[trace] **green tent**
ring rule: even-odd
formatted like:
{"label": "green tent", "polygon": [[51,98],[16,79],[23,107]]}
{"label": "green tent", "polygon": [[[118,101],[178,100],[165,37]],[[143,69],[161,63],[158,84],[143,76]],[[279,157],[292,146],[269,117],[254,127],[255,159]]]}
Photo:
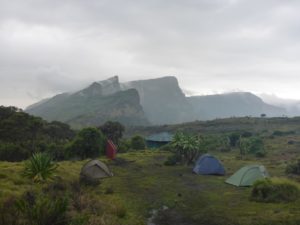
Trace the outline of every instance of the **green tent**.
{"label": "green tent", "polygon": [[224,182],[237,186],[249,186],[253,185],[254,182],[260,179],[265,179],[263,178],[269,177],[269,175],[266,169],[263,165],[250,165],[243,167],[236,172]]}

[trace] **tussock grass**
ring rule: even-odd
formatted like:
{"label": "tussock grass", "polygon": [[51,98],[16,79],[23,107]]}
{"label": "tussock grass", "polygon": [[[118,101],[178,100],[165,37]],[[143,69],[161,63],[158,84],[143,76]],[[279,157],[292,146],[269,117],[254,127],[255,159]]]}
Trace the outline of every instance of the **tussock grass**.
{"label": "tussock grass", "polygon": [[253,186],[251,194],[251,200],[259,202],[287,202],[296,201],[300,196],[300,188],[299,184],[293,181],[289,180],[285,178],[272,178],[270,179],[266,179],[257,181]]}

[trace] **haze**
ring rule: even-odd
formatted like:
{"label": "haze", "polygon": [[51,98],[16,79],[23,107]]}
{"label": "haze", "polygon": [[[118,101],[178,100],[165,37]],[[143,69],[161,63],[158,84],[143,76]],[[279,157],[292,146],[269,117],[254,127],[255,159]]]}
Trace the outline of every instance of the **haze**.
{"label": "haze", "polygon": [[59,93],[78,89],[93,81],[101,80],[117,74],[122,81],[151,78],[169,75],[176,76],[184,89],[190,94],[201,94],[216,93],[238,90],[249,91],[256,93],[275,94],[281,98],[298,99],[300,95],[299,83],[300,59],[299,31],[300,27],[300,2],[295,0],[284,1],[280,0],[248,0],[164,0],[141,0],[135,1],[113,0],[62,1],[58,0],[39,1],[29,0],[0,0],[0,105],[12,105],[24,107],[43,98]]}

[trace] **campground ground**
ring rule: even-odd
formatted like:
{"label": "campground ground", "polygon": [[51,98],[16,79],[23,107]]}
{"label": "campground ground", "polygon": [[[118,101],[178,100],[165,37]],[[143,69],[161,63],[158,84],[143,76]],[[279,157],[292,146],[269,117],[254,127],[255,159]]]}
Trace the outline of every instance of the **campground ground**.
{"label": "campground ground", "polygon": [[[79,190],[76,185],[79,180],[80,169],[88,161],[66,161],[58,162],[59,167],[54,180],[44,184],[35,184],[23,176],[24,162],[13,163],[0,161],[0,204],[5,207],[13,199],[33,191],[41,194],[45,189],[47,195],[52,191],[55,195],[59,193],[70,197],[70,207],[68,211],[75,220],[71,225],[143,225],[151,215],[152,210],[166,209],[159,212],[155,221],[155,225],[252,225],[300,225],[300,199],[287,203],[258,203],[249,200],[251,188],[238,188],[224,182],[227,178],[242,166],[252,164],[263,164],[272,177],[288,177],[285,173],[286,166],[300,157],[300,118],[295,118],[231,118],[229,119],[189,123],[178,125],[168,125],[155,127],[137,128],[128,129],[126,136],[136,134],[147,135],[153,133],[164,131],[174,132],[178,131],[211,136],[216,139],[221,135],[225,136],[236,131],[247,131],[262,137],[267,155],[261,159],[251,155],[246,155],[241,159],[237,148],[227,152],[221,152],[219,148],[209,149],[209,153],[220,159],[226,170],[226,176],[204,176],[192,174],[192,166],[177,165],[173,166],[165,166],[164,162],[171,153],[166,151],[152,150],[134,151],[118,154],[118,161],[110,161],[105,158],[99,159],[108,164],[115,176],[103,180],[99,186],[82,186]],[[5,208],[0,208],[0,220],[3,213]],[[288,178],[299,181],[299,177],[295,176]],[[277,131],[281,131],[280,135],[273,135]],[[88,220],[88,224],[83,222]]]}
{"label": "campground ground", "polygon": [[[240,188],[225,184],[224,180],[242,166],[250,164],[264,164],[271,176],[286,177],[284,172],[287,163],[299,156],[300,138],[297,134],[293,135],[264,139],[268,154],[265,158],[257,158],[253,156],[246,156],[242,160],[238,158],[239,154],[237,149],[227,152],[214,151],[210,152],[221,160],[226,169],[226,176],[204,176],[192,174],[192,166],[178,165],[174,166],[165,166],[164,162],[170,153],[168,152],[155,150],[137,151],[120,154],[117,162],[100,159],[108,164],[114,174],[111,178],[104,179],[99,186],[86,186],[82,188],[83,196],[98,205],[99,212],[95,212],[95,217],[100,217],[110,224],[138,225],[145,224],[153,209],[166,209],[157,215],[156,224],[161,225],[175,224],[180,225],[209,224],[216,225],[239,224],[243,225],[282,224],[300,224],[300,200],[290,203],[258,203],[249,200],[251,188]],[[16,163],[0,162],[0,200],[13,196],[20,196],[26,191],[34,189],[40,190],[49,184],[34,185],[21,175],[23,163]],[[87,161],[65,161],[59,163],[56,181],[67,184],[78,180],[81,167]],[[288,145],[287,142],[292,139],[296,142],[292,145]],[[94,216],[91,212],[85,213]]]}

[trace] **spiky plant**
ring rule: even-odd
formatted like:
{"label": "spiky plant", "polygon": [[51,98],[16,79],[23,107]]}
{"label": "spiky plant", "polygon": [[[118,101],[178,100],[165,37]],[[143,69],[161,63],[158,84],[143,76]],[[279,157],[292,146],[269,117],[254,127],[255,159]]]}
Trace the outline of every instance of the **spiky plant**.
{"label": "spiky plant", "polygon": [[51,157],[48,154],[44,153],[36,153],[32,155],[32,156],[29,160],[25,162],[25,166],[24,175],[25,176],[31,179],[35,182],[39,183],[40,182],[44,182],[49,179],[52,179],[55,172],[58,166],[58,165],[53,162]]}

